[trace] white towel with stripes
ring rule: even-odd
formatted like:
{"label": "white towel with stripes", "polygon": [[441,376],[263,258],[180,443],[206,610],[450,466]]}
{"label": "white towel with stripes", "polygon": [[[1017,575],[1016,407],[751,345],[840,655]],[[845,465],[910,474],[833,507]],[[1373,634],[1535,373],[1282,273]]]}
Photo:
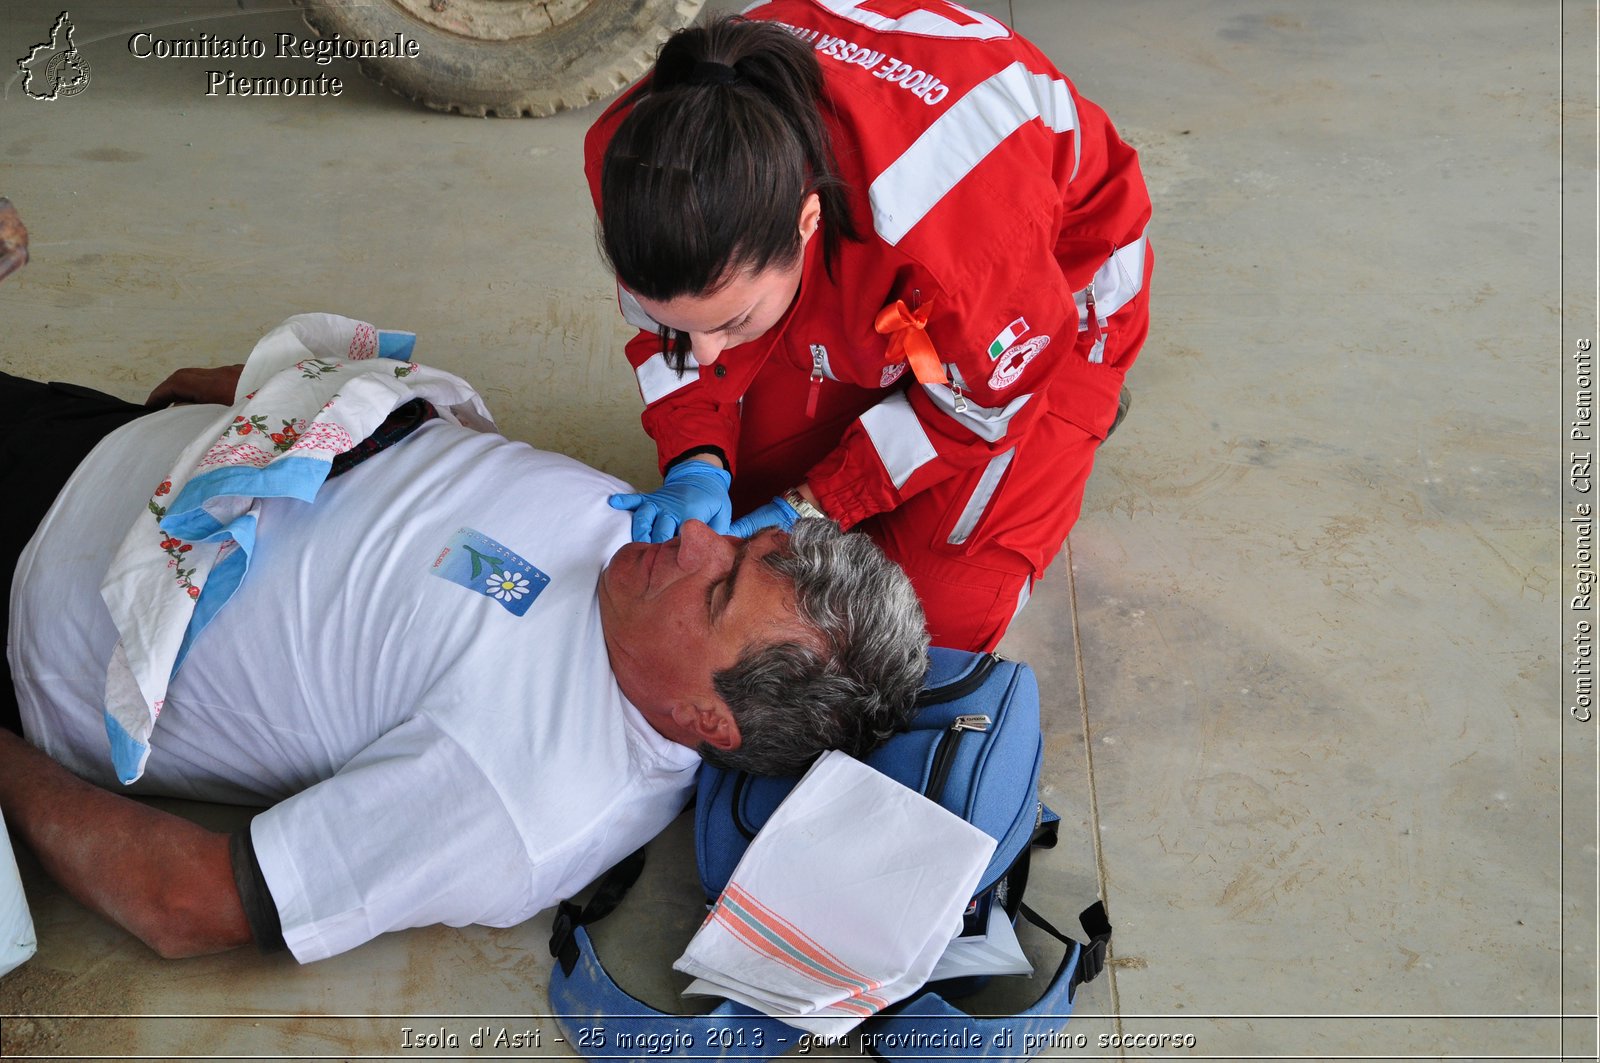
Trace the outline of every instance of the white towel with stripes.
{"label": "white towel with stripes", "polygon": [[752,841],[727,886],[675,967],[695,979],[684,993],[726,996],[818,1036],[836,1037],[921,987],[962,924],[962,915],[996,846],[994,839],[944,808],[844,753],[830,752],[819,758]]}

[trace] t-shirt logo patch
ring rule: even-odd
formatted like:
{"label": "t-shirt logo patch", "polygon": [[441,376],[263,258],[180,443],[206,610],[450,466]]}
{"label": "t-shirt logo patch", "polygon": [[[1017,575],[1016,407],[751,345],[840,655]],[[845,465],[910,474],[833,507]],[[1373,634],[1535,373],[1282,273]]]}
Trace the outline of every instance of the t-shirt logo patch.
{"label": "t-shirt logo patch", "polygon": [[987,352],[991,360],[997,360],[1029,332],[1030,328],[1024,318],[1020,317],[1009,324],[995,338],[987,348]]}
{"label": "t-shirt logo patch", "polygon": [[521,617],[550,582],[550,577],[501,544],[473,529],[462,527],[436,557],[431,570],[433,574],[495,600],[514,615]]}

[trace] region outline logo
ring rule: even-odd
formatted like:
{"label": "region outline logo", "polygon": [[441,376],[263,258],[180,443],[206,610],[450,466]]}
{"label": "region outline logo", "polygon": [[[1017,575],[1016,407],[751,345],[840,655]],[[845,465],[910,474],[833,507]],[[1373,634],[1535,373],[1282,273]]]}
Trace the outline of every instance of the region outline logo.
{"label": "region outline logo", "polygon": [[[73,43],[74,27],[67,12],[63,10],[52,27],[48,40],[31,48],[27,55],[17,60],[17,65],[22,74],[22,90],[31,99],[49,102],[79,94],[87,88],[90,78],[90,65]],[[35,81],[42,82],[41,90],[35,91]]]}

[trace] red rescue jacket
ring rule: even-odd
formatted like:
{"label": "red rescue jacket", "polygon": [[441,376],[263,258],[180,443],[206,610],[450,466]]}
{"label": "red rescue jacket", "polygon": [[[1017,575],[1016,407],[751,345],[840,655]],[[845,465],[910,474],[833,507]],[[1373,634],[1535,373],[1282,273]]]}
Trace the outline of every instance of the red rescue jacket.
{"label": "red rescue jacket", "polygon": [[[805,474],[824,511],[847,527],[1014,446],[1046,407],[1102,438],[1112,422],[1123,377],[1147,332],[1146,289],[1153,261],[1145,235],[1151,207],[1134,150],[1120,140],[1103,110],[1083,97],[1038,49],[997,21],[943,0],[771,0],[746,12],[748,17],[779,22],[816,49],[833,113],[829,130],[862,242],[844,242],[830,278],[814,237],[809,243],[800,291],[785,318],[764,336],[725,351],[715,365],[676,374],[666,365],[657,328],[627,291],[618,287],[624,315],[642,331],[626,348],[645,402],[644,428],[657,443],[661,464],[696,446],[713,445],[737,460],[740,395],[773,358],[885,395],[845,430],[836,448]],[[626,109],[612,106],[587,133],[584,165],[598,207],[602,155]]]}

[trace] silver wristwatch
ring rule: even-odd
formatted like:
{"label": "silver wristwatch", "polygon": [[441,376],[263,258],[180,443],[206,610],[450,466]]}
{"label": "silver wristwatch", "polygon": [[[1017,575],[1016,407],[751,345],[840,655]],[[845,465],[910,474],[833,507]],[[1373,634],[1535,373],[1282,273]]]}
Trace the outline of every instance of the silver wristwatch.
{"label": "silver wristwatch", "polygon": [[825,513],[803,497],[797,488],[791,488],[784,493],[783,498],[797,513],[799,518],[808,518],[829,519]]}

